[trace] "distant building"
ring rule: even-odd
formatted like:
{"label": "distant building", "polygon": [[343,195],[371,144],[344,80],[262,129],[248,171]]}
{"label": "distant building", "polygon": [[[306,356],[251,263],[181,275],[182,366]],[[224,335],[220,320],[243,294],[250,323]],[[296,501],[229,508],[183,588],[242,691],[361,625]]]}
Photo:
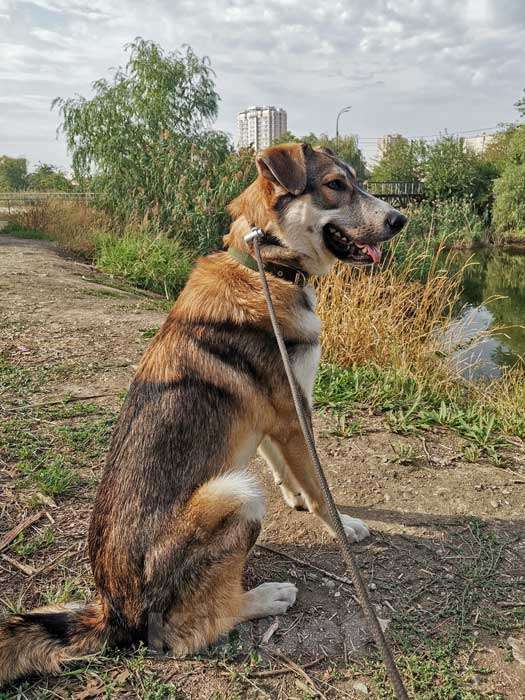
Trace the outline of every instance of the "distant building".
{"label": "distant building", "polygon": [[485,149],[494,139],[494,134],[489,134],[483,133],[478,135],[469,137],[463,137],[462,139],[464,146],[468,148],[477,154],[483,153]]}
{"label": "distant building", "polygon": [[402,138],[402,134],[387,134],[377,139],[377,157],[382,158],[386,151],[389,145],[398,138]]}
{"label": "distant building", "polygon": [[287,131],[287,114],[284,109],[271,106],[253,106],[237,114],[237,122],[238,148],[253,146],[256,152],[270,146],[273,141]]}

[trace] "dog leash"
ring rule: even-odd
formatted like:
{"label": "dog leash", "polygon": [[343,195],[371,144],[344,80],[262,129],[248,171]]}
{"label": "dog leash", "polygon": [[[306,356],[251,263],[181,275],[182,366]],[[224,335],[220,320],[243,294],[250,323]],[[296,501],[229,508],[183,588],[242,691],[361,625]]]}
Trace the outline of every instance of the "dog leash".
{"label": "dog leash", "polygon": [[398,700],[410,700],[389,645],[371,602],[367,589],[358,567],[325,475],[316,449],[314,436],[306,417],[284,340],[277,319],[259,247],[259,239],[264,235],[260,228],[254,228],[245,237],[246,243],[253,242],[255,257],[273,329],[283,362],[301,429],[311,458],[314,465],[338,540],[363,612],[366,618],[374,640],[381,653],[390,680]]}

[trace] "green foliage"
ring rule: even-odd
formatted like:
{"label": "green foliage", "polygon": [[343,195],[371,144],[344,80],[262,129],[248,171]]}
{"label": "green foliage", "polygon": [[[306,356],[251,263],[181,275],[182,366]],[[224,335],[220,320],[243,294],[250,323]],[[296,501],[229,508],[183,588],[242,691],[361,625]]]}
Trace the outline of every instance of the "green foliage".
{"label": "green foliage", "polygon": [[380,159],[374,168],[371,177],[372,180],[381,181],[410,181],[419,180],[421,176],[421,165],[426,149],[424,142],[420,141],[410,141],[402,136],[398,135],[388,141],[383,151]]}
{"label": "green foliage", "polygon": [[134,285],[163,294],[168,298],[175,298],[184,285],[191,268],[191,256],[177,240],[170,239],[161,234],[153,235],[148,230],[128,228],[121,236],[101,232],[96,239],[95,248],[95,260],[98,267],[103,271],[125,277]]}
{"label": "green foliage", "polygon": [[482,158],[494,167],[498,174],[501,174],[509,164],[519,164],[525,162],[525,125],[511,125],[502,131],[494,135],[493,139],[487,146],[483,154]]}
{"label": "green foliage", "polygon": [[297,137],[292,132],[288,131],[273,141],[274,145],[282,143],[307,143],[313,147],[322,147],[329,148],[343,160],[351,165],[355,169],[359,179],[363,179],[367,174],[366,163],[355,136],[351,135],[338,137],[340,139],[331,138],[326,134],[322,134],[318,135],[312,132],[301,138]]}
{"label": "green foliage", "polygon": [[27,160],[24,158],[12,158],[4,155],[0,157],[0,191],[14,191],[24,189],[26,184],[27,168]]}
{"label": "green foliage", "polygon": [[63,172],[51,164],[39,163],[35,171],[29,174],[26,179],[26,189],[37,191],[63,191],[65,192],[72,191],[73,185]]}
{"label": "green foliage", "polygon": [[428,147],[422,169],[425,181],[425,191],[431,199],[472,199],[476,205],[482,207],[489,203],[491,193],[492,181],[496,174],[494,166],[482,158],[464,145],[463,141],[450,136],[446,136]]}
{"label": "green foliage", "polygon": [[225,232],[226,221],[225,205],[250,182],[254,175],[253,157],[245,153],[235,154],[226,134],[207,130],[217,111],[219,98],[214,87],[214,75],[207,58],[199,58],[188,46],[182,51],[166,53],[155,43],[137,39],[128,46],[129,58],[127,66],[117,69],[111,81],[100,79],[93,84],[94,97],[88,100],[82,97],[54,100],[59,107],[76,178],[84,185],[88,182],[98,194],[98,202],[123,224],[132,221],[154,222],[157,228],[177,237],[199,250],[204,250],[217,243],[219,234]]}
{"label": "green foliage", "polygon": [[497,230],[503,233],[513,232],[525,235],[525,161],[519,164],[513,163],[508,165],[500,177],[494,183],[494,194],[493,221]]}
{"label": "green foliage", "polygon": [[420,241],[425,246],[428,239],[435,244],[445,240],[448,244],[460,244],[477,245],[483,243],[487,236],[487,227],[483,217],[479,212],[471,200],[453,198],[448,200],[438,200],[433,202],[425,201],[407,210],[409,221],[407,230],[400,241],[401,247],[414,241]]}
{"label": "green foliage", "polygon": [[273,140],[272,145],[275,145],[287,143],[301,143],[302,139],[288,130],[280,136]]}
{"label": "green foliage", "polygon": [[51,236],[45,232],[26,228],[10,221],[7,226],[0,230],[0,235],[7,235],[22,239],[51,240]]}

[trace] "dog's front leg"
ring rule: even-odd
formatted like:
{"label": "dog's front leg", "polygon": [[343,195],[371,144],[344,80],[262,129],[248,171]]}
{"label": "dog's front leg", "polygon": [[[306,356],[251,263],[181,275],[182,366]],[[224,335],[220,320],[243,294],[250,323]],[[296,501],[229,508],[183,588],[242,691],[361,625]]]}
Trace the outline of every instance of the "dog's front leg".
{"label": "dog's front leg", "polygon": [[[299,510],[307,510],[320,518],[331,534],[335,537],[329,514],[315,469],[310,458],[302,433],[298,425],[290,427],[286,436],[277,435],[265,436],[259,447],[259,452],[268,463],[281,490],[284,500],[291,506]],[[363,521],[340,513],[346,534],[352,542],[361,541],[369,535],[369,530]]]}
{"label": "dog's front leg", "polygon": [[279,487],[283,499],[287,505],[296,510],[301,511],[309,510],[300,485],[294,477],[285,460],[277,442],[268,436],[265,436],[258,447],[258,453],[264,459],[271,471],[274,479],[275,484]]}

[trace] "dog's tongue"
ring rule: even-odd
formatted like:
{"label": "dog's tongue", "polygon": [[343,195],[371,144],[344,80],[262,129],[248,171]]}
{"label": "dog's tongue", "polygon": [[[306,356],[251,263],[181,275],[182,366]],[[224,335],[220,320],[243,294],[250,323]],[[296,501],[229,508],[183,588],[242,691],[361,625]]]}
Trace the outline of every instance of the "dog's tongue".
{"label": "dog's tongue", "polygon": [[372,261],[376,264],[380,262],[381,258],[381,252],[380,248],[376,245],[363,245],[358,247],[371,257]]}

